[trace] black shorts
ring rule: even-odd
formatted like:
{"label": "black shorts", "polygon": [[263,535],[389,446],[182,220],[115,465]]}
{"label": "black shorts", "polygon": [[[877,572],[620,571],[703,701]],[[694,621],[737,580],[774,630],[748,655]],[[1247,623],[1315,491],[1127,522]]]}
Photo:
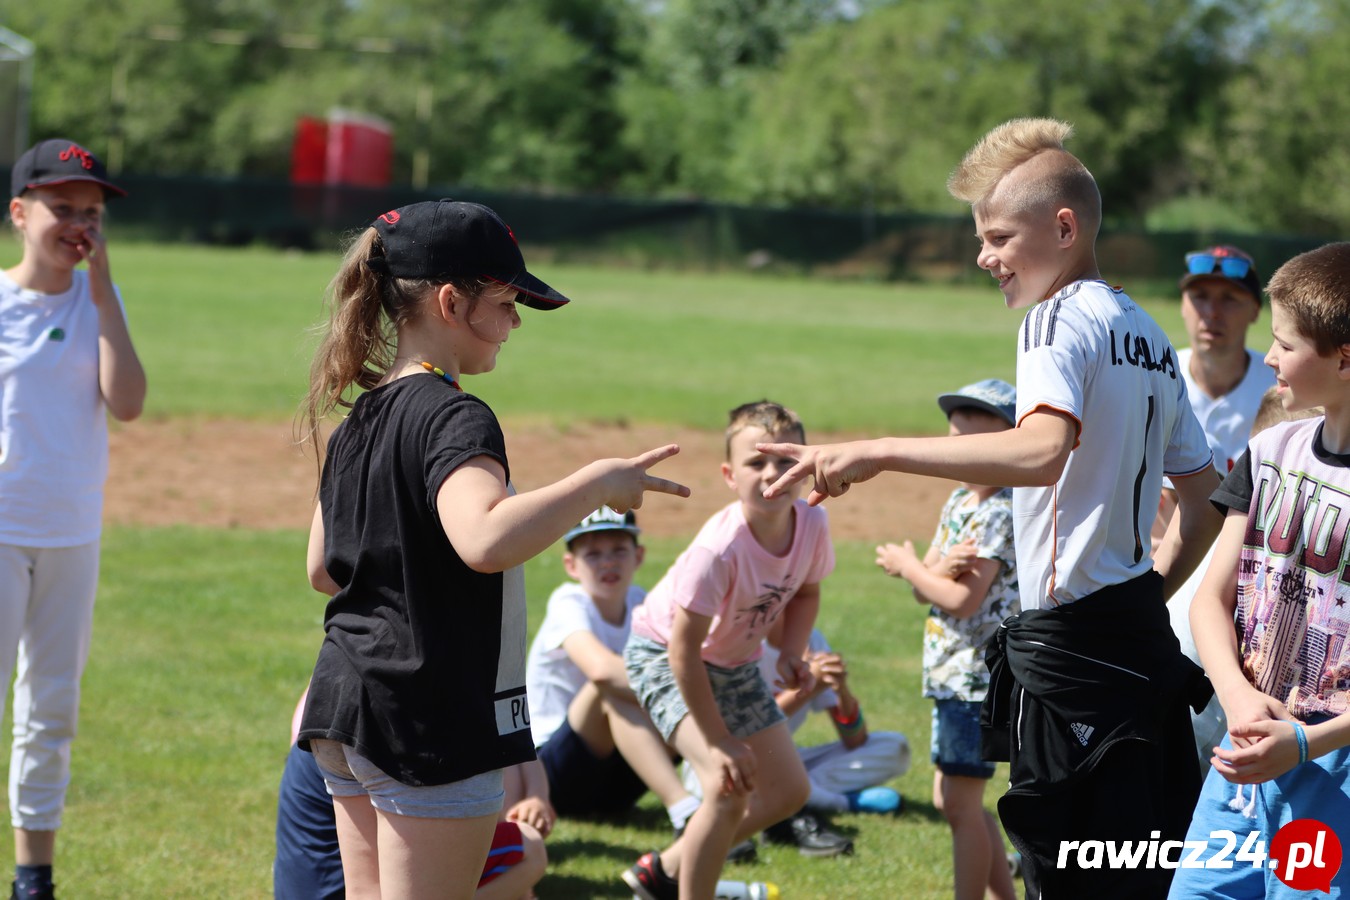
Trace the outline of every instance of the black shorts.
{"label": "black shorts", "polygon": [[607,758],[597,758],[565,719],[545,744],[536,749],[548,778],[551,804],[560,816],[612,815],[630,810],[648,789],[616,748]]}

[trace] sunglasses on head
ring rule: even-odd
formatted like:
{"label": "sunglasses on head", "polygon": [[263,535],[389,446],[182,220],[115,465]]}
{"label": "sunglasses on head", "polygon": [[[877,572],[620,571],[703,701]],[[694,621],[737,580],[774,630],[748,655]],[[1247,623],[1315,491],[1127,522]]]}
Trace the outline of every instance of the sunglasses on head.
{"label": "sunglasses on head", "polygon": [[1221,274],[1225,277],[1237,280],[1245,278],[1251,269],[1252,263],[1247,259],[1235,256],[1219,256],[1209,253],[1189,253],[1185,258],[1189,273],[1197,275]]}

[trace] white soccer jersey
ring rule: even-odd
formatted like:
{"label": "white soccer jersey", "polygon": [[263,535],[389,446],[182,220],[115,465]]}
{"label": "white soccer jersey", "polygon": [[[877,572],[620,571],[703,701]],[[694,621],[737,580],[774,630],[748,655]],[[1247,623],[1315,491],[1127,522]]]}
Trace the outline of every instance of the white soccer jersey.
{"label": "white soccer jersey", "polygon": [[1163,330],[1124,293],[1096,280],[1075,282],[1029,310],[1019,333],[1017,372],[1017,422],[1041,407],[1070,414],[1079,424],[1078,441],[1058,482],[1050,487],[1016,487],[1013,502],[1017,565],[1023,610],[1060,605],[1143,574],[1151,568],[1150,528],[1156,512],[1164,475],[1187,476],[1203,470],[1212,459],[1206,439],[1188,403],[1175,352]]}
{"label": "white soccer jersey", "polygon": [[1274,372],[1264,362],[1261,352],[1248,349],[1248,366],[1244,377],[1231,391],[1217,398],[1211,398],[1192,381],[1189,369],[1192,349],[1186,348],[1178,351],[1178,368],[1185,381],[1191,406],[1207,437],[1214,457],[1214,466],[1225,476],[1247,446],[1252,425],[1264,394],[1275,382]]}

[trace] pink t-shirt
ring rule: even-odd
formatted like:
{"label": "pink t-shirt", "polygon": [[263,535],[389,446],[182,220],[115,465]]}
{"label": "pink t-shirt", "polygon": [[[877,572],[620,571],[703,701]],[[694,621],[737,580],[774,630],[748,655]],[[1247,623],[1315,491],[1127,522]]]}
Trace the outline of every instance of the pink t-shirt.
{"label": "pink t-shirt", "polygon": [[775,556],[764,549],[751,534],[739,502],[734,502],[713,516],[632,615],[632,633],[668,646],[677,605],[697,614],[712,617],[709,633],[703,644],[701,656],[706,663],[731,669],[761,657],[762,642],[769,628],[803,584],[819,583],[834,569],[835,559],[825,510],[799,500],[794,504],[795,520],[792,544],[785,556]]}

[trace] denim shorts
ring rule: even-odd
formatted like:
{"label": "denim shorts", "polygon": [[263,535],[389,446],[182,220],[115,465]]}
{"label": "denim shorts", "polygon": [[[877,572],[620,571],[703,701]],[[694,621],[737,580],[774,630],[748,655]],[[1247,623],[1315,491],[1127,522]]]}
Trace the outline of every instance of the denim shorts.
{"label": "denim shorts", "polygon": [[[663,738],[668,741],[680,722],[689,712],[670,667],[667,646],[631,634],[624,650],[625,667],[631,687]],[[762,676],[756,660],[731,669],[704,663],[720,713],[728,729],[735,737],[743,739],[786,720]]]}
{"label": "denim shorts", "polygon": [[309,743],[330,794],[336,797],[368,795],[372,805],[382,812],[420,818],[470,818],[497,814],[501,810],[504,797],[502,772],[495,770],[446,784],[423,786],[406,785],[392,778],[352,748],[332,740],[314,739]]}
{"label": "denim shorts", "polygon": [[996,766],[982,759],[980,720],[981,702],[952,699],[935,700],[932,718],[931,760],[944,775],[988,779],[995,773]]}

